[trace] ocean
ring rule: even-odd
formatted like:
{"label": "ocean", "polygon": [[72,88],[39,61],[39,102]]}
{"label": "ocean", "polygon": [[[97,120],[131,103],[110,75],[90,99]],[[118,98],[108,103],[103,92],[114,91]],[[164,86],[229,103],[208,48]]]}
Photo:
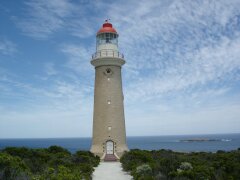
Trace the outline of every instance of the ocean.
{"label": "ocean", "polygon": [[[127,137],[127,142],[129,149],[137,149],[152,150],[167,149],[175,151],[184,152],[197,152],[201,151],[208,152],[215,152],[219,150],[229,151],[234,150],[240,148],[240,133],[238,134],[227,134],[205,135],[183,135],[161,136],[149,136]],[[61,146],[67,149],[73,153],[79,150],[89,150],[91,145],[91,138],[32,138],[34,139],[28,138],[30,139],[0,139],[0,149],[11,146],[20,147],[25,146],[23,147],[36,148],[46,148],[52,145],[56,145]]]}

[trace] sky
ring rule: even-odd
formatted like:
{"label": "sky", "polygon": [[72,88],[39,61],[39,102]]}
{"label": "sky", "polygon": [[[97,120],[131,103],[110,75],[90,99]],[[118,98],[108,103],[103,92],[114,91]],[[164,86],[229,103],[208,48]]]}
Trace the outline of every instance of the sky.
{"label": "sky", "polygon": [[131,0],[127,1],[121,0],[30,0],[15,1],[1,0],[0,5],[0,138],[91,137],[92,132],[94,82],[94,67],[90,64],[91,56],[95,51],[96,43],[96,33],[102,25],[105,19],[109,18],[119,34],[119,50],[124,54],[126,62],[122,69],[126,128],[127,136],[173,135],[196,134],[240,133],[240,0]]}

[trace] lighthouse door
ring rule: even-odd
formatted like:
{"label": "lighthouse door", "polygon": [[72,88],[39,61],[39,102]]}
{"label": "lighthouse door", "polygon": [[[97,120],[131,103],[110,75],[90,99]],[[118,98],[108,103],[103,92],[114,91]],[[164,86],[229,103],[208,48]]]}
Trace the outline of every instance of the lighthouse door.
{"label": "lighthouse door", "polygon": [[107,141],[106,144],[106,154],[114,154],[113,151],[114,146],[113,145],[113,141]]}

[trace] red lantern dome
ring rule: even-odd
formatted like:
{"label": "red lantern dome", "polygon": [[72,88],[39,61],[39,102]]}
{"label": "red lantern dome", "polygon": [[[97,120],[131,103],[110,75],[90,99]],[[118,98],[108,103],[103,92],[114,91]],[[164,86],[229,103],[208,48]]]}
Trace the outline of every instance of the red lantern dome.
{"label": "red lantern dome", "polygon": [[109,20],[105,20],[105,22],[102,26],[102,27],[97,33],[97,34],[104,33],[108,33],[106,32],[112,33],[116,33],[117,35],[117,30],[116,32],[115,28],[113,28],[112,24],[107,21]]}

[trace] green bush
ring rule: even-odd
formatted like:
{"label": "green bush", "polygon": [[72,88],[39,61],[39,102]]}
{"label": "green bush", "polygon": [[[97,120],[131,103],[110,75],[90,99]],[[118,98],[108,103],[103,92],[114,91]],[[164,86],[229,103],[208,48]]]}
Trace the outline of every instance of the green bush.
{"label": "green bush", "polygon": [[8,147],[0,151],[0,179],[26,179],[43,180],[48,179],[55,180],[64,180],[91,179],[91,176],[94,169],[100,162],[100,158],[96,156],[90,152],[86,151],[78,151],[74,154],[72,154],[67,150],[61,147],[57,146],[52,146],[48,148],[38,149],[33,149],[22,147]]}
{"label": "green bush", "polygon": [[176,169],[180,172],[183,171],[185,171],[193,169],[193,168],[191,164],[192,163],[186,162],[182,162],[179,168],[180,169]]}
{"label": "green bush", "polygon": [[151,169],[152,173],[144,177],[145,179],[154,178],[152,179],[185,180],[223,180],[230,179],[234,180],[238,180],[240,176],[240,149],[236,150],[227,152],[223,151],[217,151],[216,153],[204,152],[180,153],[167,150],[150,151],[140,150],[132,150],[124,154],[120,160],[122,164],[124,170],[130,171],[134,178],[135,179],[139,179],[143,178],[142,174],[146,168],[146,163]]}
{"label": "green bush", "polygon": [[0,179],[5,180],[23,179],[29,179],[31,175],[31,174],[28,167],[27,166],[19,157],[14,157],[6,153],[4,153],[0,152]]}
{"label": "green bush", "polygon": [[51,146],[46,150],[50,153],[51,153],[55,154],[58,153],[70,155],[71,154],[68,150],[63,148],[59,146],[57,146],[53,145],[55,146]]}
{"label": "green bush", "polygon": [[135,171],[134,174],[135,179],[152,179],[152,169],[148,164],[145,164],[138,166]]}
{"label": "green bush", "polygon": [[128,171],[132,171],[136,169],[136,167],[141,165],[144,164],[152,164],[154,162],[150,152],[149,151],[145,151],[136,149],[128,152],[125,152],[120,160],[122,164],[124,170]]}

